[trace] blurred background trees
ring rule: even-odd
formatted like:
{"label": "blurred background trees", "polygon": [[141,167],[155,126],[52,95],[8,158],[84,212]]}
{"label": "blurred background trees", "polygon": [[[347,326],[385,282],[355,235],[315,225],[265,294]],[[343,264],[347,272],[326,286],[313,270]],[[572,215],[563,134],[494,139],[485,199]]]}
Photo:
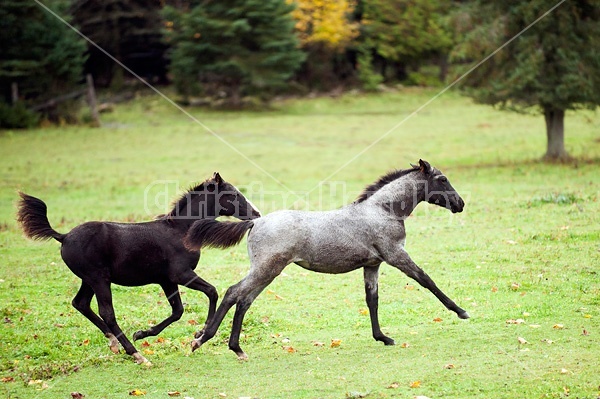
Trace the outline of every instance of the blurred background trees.
{"label": "blurred background trees", "polygon": [[[600,103],[600,2],[592,0],[566,1],[536,23],[504,50],[497,53],[490,61],[483,64],[472,73],[463,85],[469,95],[480,102],[519,112],[535,112],[544,115],[547,135],[547,148],[544,158],[551,161],[569,159],[564,144],[564,123],[565,111],[583,108],[595,109]],[[529,1],[511,0],[495,2],[476,0],[468,3],[462,11],[462,24],[458,27],[465,35],[454,50],[453,59],[457,61],[481,60],[520,32],[554,6],[556,2],[545,0],[533,0]]]}
{"label": "blurred background trees", "polygon": [[184,8],[167,6],[163,12],[167,23],[166,39],[170,46],[171,70],[174,82],[178,92],[186,97],[205,95],[226,100],[229,105],[240,106],[243,97],[248,95],[267,96],[282,88],[286,82],[298,68],[305,57],[298,47],[298,40],[293,31],[294,23],[291,14],[294,7],[280,0],[222,0],[218,1],[207,1]]}
{"label": "blurred background trees", "polygon": [[[28,110],[26,105],[32,101],[41,102],[70,90],[83,78],[83,67],[85,60],[85,42],[60,21],[31,1],[25,0],[3,0],[0,5],[0,127],[30,127],[38,121],[38,114]],[[58,14],[67,16],[69,1],[52,0],[47,2]]]}
{"label": "blurred background trees", "polygon": [[[374,90],[401,85],[435,86],[447,83],[487,56],[556,4],[550,0],[521,1],[455,0],[119,0],[50,0],[44,3],[76,26],[85,35],[144,79],[154,84],[172,84],[180,100],[185,102],[240,106],[265,102],[277,94],[303,94],[314,91],[339,92],[351,88]],[[563,3],[461,82],[462,89],[477,101],[522,112],[538,112],[544,115],[548,134],[547,159],[563,159],[569,157],[564,148],[564,116],[566,110],[597,107],[600,103],[600,6],[596,0],[572,0]],[[96,47],[89,44],[36,4],[28,0],[6,0],[0,3],[0,126],[27,126],[35,123],[34,105],[67,91],[83,81],[84,73],[91,73],[97,85],[117,93],[138,82]]]}

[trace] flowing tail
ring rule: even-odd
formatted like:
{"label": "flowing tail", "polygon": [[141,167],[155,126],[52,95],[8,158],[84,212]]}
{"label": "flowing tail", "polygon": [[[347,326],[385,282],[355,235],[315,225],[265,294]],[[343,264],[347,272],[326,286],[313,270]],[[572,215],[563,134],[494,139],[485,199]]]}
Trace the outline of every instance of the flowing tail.
{"label": "flowing tail", "polygon": [[18,205],[17,220],[21,225],[26,236],[32,239],[41,240],[45,240],[53,238],[60,242],[62,242],[66,235],[57,232],[51,227],[47,217],[47,208],[45,203],[41,200],[21,192],[19,192],[20,198]]}
{"label": "flowing tail", "polygon": [[184,245],[191,250],[196,250],[205,247],[226,248],[238,244],[242,239],[248,230],[254,226],[254,221],[230,222],[220,222],[213,219],[202,219],[195,222],[188,231],[184,239]]}

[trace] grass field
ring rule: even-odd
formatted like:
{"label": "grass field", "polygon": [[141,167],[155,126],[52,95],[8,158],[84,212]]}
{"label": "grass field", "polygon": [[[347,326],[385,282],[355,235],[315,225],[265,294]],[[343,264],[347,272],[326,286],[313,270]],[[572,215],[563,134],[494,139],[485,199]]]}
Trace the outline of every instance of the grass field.
{"label": "grass field", "polygon": [[[134,389],[148,398],[168,398],[168,392],[179,392],[181,398],[415,398],[598,398],[600,391],[600,119],[595,112],[568,113],[566,121],[566,148],[580,161],[560,166],[536,162],[546,149],[543,117],[498,112],[448,92],[414,117],[400,123],[433,95],[434,91],[406,89],[395,93],[284,101],[263,112],[221,112],[199,109],[187,110],[223,140],[219,139],[156,96],[143,96],[102,116],[104,128],[66,127],[0,132],[0,345],[0,396],[8,398],[71,398],[70,392],[80,392],[87,398],[126,398]],[[157,338],[135,343],[153,364],[149,369],[135,364],[128,355],[111,353],[102,334],[69,304],[80,283],[61,261],[58,242],[35,243],[25,239],[14,221],[16,189],[40,197],[47,203],[51,225],[62,233],[87,220],[144,221],[166,210],[165,199],[218,170],[225,179],[241,187],[264,214],[279,209],[333,209],[353,200],[361,189],[391,168],[405,168],[422,158],[443,170],[466,201],[465,212],[456,214],[422,203],[407,223],[407,250],[444,291],[471,314],[471,320],[461,320],[444,308],[433,295],[396,270],[383,265],[380,280],[380,320],[385,333],[396,339],[397,346],[385,347],[371,338],[361,271],[336,276],[311,273],[292,265],[257,299],[246,316],[241,344],[251,359],[240,363],[226,345],[232,315],[227,316],[216,337],[192,354],[189,346],[194,332],[204,320],[208,302],[202,294],[181,287],[186,313]],[[115,308],[120,325],[128,335],[162,319],[171,311],[159,287],[126,288],[114,286]],[[223,293],[249,269],[244,242],[231,250],[205,250],[196,271]],[[365,148],[388,132],[379,142],[354,159]]]}

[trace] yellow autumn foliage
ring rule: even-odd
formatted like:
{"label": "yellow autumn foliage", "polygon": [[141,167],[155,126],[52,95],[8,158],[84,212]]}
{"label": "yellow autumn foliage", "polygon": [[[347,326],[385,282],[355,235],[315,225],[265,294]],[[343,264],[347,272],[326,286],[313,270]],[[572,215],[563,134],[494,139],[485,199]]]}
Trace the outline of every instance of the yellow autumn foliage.
{"label": "yellow autumn foliage", "polygon": [[359,24],[355,22],[350,21],[349,17],[352,13],[356,5],[354,1],[348,0],[288,0],[289,3],[295,3],[296,9],[291,13],[296,21],[296,28],[302,47],[312,44],[321,44],[336,50],[341,50],[359,34]]}

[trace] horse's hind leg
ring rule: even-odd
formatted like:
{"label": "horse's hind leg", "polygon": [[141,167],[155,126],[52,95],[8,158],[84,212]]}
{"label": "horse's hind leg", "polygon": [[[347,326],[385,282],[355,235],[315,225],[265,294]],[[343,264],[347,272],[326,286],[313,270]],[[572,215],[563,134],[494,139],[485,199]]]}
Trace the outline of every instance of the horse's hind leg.
{"label": "horse's hind leg", "polygon": [[100,329],[109,340],[109,346],[112,352],[118,353],[119,349],[119,343],[117,339],[103,320],[97,315],[93,311],[90,306],[91,301],[95,293],[89,285],[82,281],[80,289],[72,301],[72,306],[76,309],[89,320],[99,329]]}
{"label": "horse's hind leg", "polygon": [[365,285],[366,301],[369,311],[371,322],[373,338],[378,341],[382,342],[386,345],[393,345],[395,344],[394,340],[383,334],[380,327],[378,317],[378,283],[379,265],[372,267],[364,267],[364,279]]}
{"label": "horse's hind leg", "polygon": [[169,282],[161,284],[161,286],[172,308],[172,312],[170,316],[158,324],[146,330],[141,330],[134,333],[133,338],[134,341],[150,336],[156,336],[167,327],[174,322],[180,319],[184,311],[177,284]]}
{"label": "horse's hind leg", "polygon": [[239,359],[244,360],[248,358],[239,345],[239,338],[241,331],[243,319],[247,311],[254,300],[262,291],[267,286],[271,283],[276,276],[280,274],[287,264],[278,260],[275,264],[273,261],[257,267],[253,267],[248,275],[238,283],[230,287],[227,291],[213,318],[208,322],[204,332],[201,336],[192,342],[192,349],[195,350],[215,335],[218,328],[229,309],[236,304],[236,309],[229,341],[229,348],[236,353]]}
{"label": "horse's hind leg", "polygon": [[102,282],[95,282],[92,287],[97,297],[99,312],[100,316],[124,348],[126,353],[134,357],[135,361],[139,364],[145,363],[150,364],[147,359],[140,354],[124,334],[116,321],[112,299],[112,294],[110,288],[110,282],[100,281]]}

